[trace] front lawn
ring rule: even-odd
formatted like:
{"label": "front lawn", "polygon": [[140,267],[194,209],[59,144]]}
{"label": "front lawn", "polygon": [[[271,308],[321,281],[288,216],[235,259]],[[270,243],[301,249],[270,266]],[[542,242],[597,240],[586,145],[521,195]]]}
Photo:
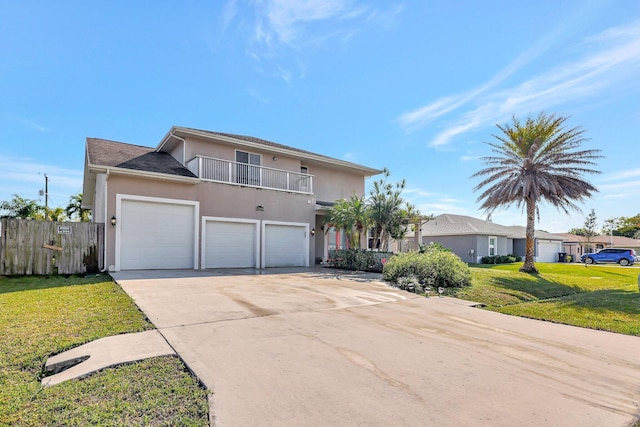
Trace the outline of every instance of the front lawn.
{"label": "front lawn", "polygon": [[96,339],[117,334],[147,330],[154,328],[126,294],[106,274],[90,278],[38,277],[0,278],[0,426],[83,425],[208,425],[207,393],[187,371],[183,363],[175,357],[159,357],[120,367],[106,369],[83,380],[73,380],[48,388],[41,387],[42,369],[48,356]]}
{"label": "front lawn", "polygon": [[603,266],[593,265],[587,267],[581,264],[539,263],[535,266],[541,271],[537,276],[518,272],[522,263],[505,265],[477,265],[471,267],[472,277],[472,286],[466,288],[448,290],[449,295],[485,304],[487,309],[498,312],[619,333],[640,336],[640,295],[637,282],[640,269],[610,265]]}

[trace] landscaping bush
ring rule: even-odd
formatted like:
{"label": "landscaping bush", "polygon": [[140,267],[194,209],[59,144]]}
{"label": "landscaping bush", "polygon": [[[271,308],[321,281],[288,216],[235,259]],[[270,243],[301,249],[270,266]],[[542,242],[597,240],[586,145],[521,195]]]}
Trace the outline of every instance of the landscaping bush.
{"label": "landscaping bush", "polygon": [[[388,260],[383,269],[383,279],[398,284],[402,278],[415,278],[419,284],[437,287],[461,287],[470,285],[471,280],[471,276],[469,268],[458,256],[449,251],[437,250],[429,250],[424,253],[412,252],[398,254]],[[409,279],[402,279],[403,284]]]}
{"label": "landscaping bush", "polygon": [[419,247],[419,252],[421,253],[425,253],[432,250],[438,250],[442,251],[451,252],[451,249],[448,248],[437,242],[431,242],[428,244],[420,244]]}
{"label": "landscaping bush", "polygon": [[522,262],[522,257],[511,254],[507,255],[485,256],[481,257],[481,264],[504,264],[518,262]]}
{"label": "landscaping bush", "polygon": [[329,251],[329,258],[328,262],[331,267],[336,268],[359,271],[376,272],[383,272],[383,259],[385,261],[393,256],[393,253],[389,252],[376,252],[359,249],[339,249]]}

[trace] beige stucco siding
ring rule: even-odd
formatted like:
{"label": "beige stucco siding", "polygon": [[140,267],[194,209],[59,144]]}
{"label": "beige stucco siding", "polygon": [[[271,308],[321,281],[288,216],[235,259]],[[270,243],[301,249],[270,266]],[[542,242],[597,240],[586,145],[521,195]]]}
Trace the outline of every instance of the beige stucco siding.
{"label": "beige stucco siding", "polygon": [[186,145],[186,162],[198,155],[231,161],[235,161],[235,154],[237,150],[258,154],[262,156],[262,161],[261,166],[271,168],[296,172],[300,172],[300,160],[272,153],[262,150],[238,147],[235,147],[228,144],[214,142],[196,138],[188,138]]}
{"label": "beige stucco siding", "polygon": [[[180,200],[198,201],[200,217],[205,216],[267,220],[302,223],[308,223],[310,229],[315,228],[315,200],[313,196],[215,183],[190,184],[110,174],[108,181],[108,196],[107,219],[116,214],[116,194]],[[115,231],[113,227],[106,227],[108,246],[106,257],[106,265],[115,265]],[[315,258],[315,244],[311,236],[309,251],[309,259],[312,263]],[[257,210],[257,206],[262,206],[264,210]]]}
{"label": "beige stucco siding", "polygon": [[364,193],[364,179],[362,175],[353,174],[341,171],[337,169],[322,167],[317,165],[309,166],[309,173],[314,175],[313,186],[314,184],[314,190],[317,200],[321,201],[332,202],[344,198],[350,198],[354,191],[361,197]]}

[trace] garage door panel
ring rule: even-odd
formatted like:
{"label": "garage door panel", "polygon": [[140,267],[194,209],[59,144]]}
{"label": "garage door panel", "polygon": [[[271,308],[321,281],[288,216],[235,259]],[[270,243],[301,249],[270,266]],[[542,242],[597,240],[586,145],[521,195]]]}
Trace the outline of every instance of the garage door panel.
{"label": "garage door panel", "polygon": [[257,225],[253,222],[246,222],[215,220],[206,221],[205,230],[205,257],[204,268],[249,268],[256,267]]}
{"label": "garage door panel", "polygon": [[264,246],[265,250],[265,267],[295,267],[307,265],[308,243],[305,226],[270,224],[265,224]]}
{"label": "garage door panel", "polygon": [[554,242],[538,242],[538,253],[536,257],[536,262],[558,262],[558,253],[562,251],[562,245],[558,243]]}
{"label": "garage door panel", "polygon": [[120,269],[173,269],[194,268],[195,209],[194,205],[175,204],[132,200],[122,200],[119,223],[120,227]]}

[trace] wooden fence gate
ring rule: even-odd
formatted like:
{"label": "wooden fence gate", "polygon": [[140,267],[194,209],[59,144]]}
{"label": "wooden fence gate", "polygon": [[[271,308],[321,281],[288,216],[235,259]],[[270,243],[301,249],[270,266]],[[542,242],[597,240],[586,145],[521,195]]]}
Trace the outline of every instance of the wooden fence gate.
{"label": "wooden fence gate", "polygon": [[0,275],[38,275],[95,273],[101,271],[104,267],[103,247],[104,237],[104,224],[42,221],[4,218],[0,220]]}

